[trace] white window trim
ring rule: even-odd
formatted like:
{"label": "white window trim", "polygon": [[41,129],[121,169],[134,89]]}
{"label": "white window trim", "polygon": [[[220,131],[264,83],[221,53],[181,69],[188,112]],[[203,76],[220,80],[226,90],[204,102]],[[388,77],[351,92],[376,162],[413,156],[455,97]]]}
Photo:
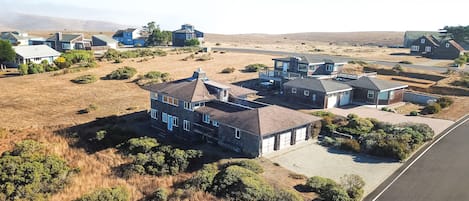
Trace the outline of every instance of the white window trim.
{"label": "white window trim", "polygon": [[419,51],[419,46],[415,45],[412,45],[411,47],[411,51]]}
{"label": "white window trim", "polygon": [[446,48],[449,48],[450,46],[449,42],[448,44],[447,42],[445,45]]}
{"label": "white window trim", "polygon": [[190,131],[190,121],[186,120],[183,120],[183,129],[186,131]]}
{"label": "white window trim", "polygon": [[309,96],[309,91],[308,90],[304,90],[304,96]]}
{"label": "white window trim", "polygon": [[179,121],[178,117],[174,116],[172,116],[173,121],[173,125],[174,127],[178,127]]}
{"label": "white window trim", "polygon": [[313,94],[312,96],[312,100],[315,101],[316,101],[316,94]]}
{"label": "white window trim", "polygon": [[425,39],[423,38],[420,40],[421,44],[424,44],[425,43]]}
{"label": "white window trim", "polygon": [[203,118],[202,116],[203,120],[203,122],[209,124],[210,124],[210,115],[206,114],[203,114]]}
{"label": "white window trim", "polygon": [[332,71],[330,72],[334,71],[334,65],[330,64],[326,64],[326,71]]}
{"label": "white window trim", "polygon": [[432,50],[431,46],[426,46],[425,48],[425,52],[431,52],[431,48]]}
{"label": "white window trim", "polygon": [[214,120],[212,120],[212,125],[216,127],[219,127],[219,122]]}
{"label": "white window trim", "polygon": [[159,112],[155,109],[151,109],[150,112],[150,114],[151,118],[157,120],[158,118],[158,113],[156,112]]}
{"label": "white window trim", "polygon": [[292,88],[291,91],[292,94],[296,94],[297,90],[296,88]]}
{"label": "white window trim", "polygon": [[367,94],[367,98],[374,98],[375,96],[375,92],[371,90],[368,90]]}
{"label": "white window trim", "polygon": [[151,92],[151,96],[150,94],[151,98],[151,99],[156,100],[158,100],[158,93],[154,92]]}
{"label": "white window trim", "polygon": [[[170,96],[164,95],[163,94],[162,101],[164,103],[178,107],[179,105],[179,100],[176,98]],[[167,101],[170,99],[171,99],[171,101]],[[165,100],[166,97],[167,100]]]}
{"label": "white window trim", "polygon": [[193,107],[192,103],[184,101],[184,109],[191,111],[193,111]]}
{"label": "white window trim", "polygon": [[240,139],[241,137],[241,133],[239,129],[235,128],[235,137],[236,139]]}
{"label": "white window trim", "polygon": [[164,112],[162,114],[162,122],[167,123],[168,121],[168,114]]}

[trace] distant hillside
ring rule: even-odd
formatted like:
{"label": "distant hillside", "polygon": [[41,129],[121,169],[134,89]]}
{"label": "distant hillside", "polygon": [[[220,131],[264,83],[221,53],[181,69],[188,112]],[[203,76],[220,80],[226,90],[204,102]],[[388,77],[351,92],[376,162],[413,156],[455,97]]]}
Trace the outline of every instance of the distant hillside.
{"label": "distant hillside", "polygon": [[331,43],[345,45],[401,45],[403,41],[404,32],[310,32],[306,33],[277,34],[274,35],[268,34],[239,34],[233,35],[211,34],[206,34],[206,40],[212,42],[218,42],[222,43],[233,42],[255,42],[261,44],[272,43],[284,41],[303,41],[318,42]]}
{"label": "distant hillside", "polygon": [[125,28],[129,26],[125,25],[121,25],[110,22],[89,20],[84,20],[61,18],[34,15],[15,13],[10,13],[0,12],[0,30],[9,30],[14,29],[28,31],[44,31],[48,30],[61,31],[109,31],[115,31],[120,28]]}

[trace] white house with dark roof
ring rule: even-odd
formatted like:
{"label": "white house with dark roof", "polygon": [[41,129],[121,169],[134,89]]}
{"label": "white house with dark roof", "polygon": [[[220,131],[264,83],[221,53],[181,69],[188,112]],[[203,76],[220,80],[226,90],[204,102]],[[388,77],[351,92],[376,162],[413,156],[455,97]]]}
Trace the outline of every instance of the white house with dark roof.
{"label": "white house with dark roof", "polygon": [[15,46],[13,47],[15,52],[16,52],[16,58],[15,62],[18,64],[36,63],[40,63],[45,60],[51,63],[61,55],[61,53],[57,51],[46,45],[35,45],[31,46]]}
{"label": "white house with dark roof", "polygon": [[107,47],[113,49],[117,49],[118,47],[118,41],[114,39],[113,38],[106,35],[93,35],[91,41],[92,39],[91,45],[92,43],[92,47]]}

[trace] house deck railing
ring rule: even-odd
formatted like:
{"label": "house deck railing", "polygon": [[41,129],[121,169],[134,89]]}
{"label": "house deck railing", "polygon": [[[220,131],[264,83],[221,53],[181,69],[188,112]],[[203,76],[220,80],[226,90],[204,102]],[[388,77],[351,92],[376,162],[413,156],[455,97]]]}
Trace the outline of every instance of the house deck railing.
{"label": "house deck railing", "polygon": [[205,126],[197,123],[193,123],[193,132],[200,134],[208,138],[214,139],[217,140],[218,138],[218,134],[216,129]]}
{"label": "house deck railing", "polygon": [[338,73],[337,76],[338,78],[351,79],[356,80],[364,76],[369,77],[375,77],[377,76],[377,72],[365,72],[363,73],[358,74],[346,73]]}
{"label": "house deck railing", "polygon": [[280,71],[276,70],[265,70],[259,72],[259,77],[262,78],[266,79],[271,78],[277,78],[292,79],[301,78],[302,76],[301,74],[297,73]]}

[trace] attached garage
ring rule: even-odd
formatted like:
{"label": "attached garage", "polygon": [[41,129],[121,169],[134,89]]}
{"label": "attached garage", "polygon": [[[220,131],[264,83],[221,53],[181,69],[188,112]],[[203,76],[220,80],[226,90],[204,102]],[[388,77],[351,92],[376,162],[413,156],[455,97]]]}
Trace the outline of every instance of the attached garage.
{"label": "attached garage", "polygon": [[340,106],[342,106],[350,104],[351,95],[351,91],[346,91],[341,94],[340,102]]}
{"label": "attached garage", "polygon": [[337,94],[332,94],[328,96],[327,101],[327,108],[333,108],[337,106],[338,99]]}
{"label": "attached garage", "polygon": [[282,149],[290,146],[291,144],[291,132],[285,132],[287,133],[283,133],[279,135],[279,149]]}
{"label": "attached garage", "polygon": [[266,154],[274,151],[275,141],[275,136],[269,136],[271,137],[267,137],[262,140],[262,154]]}
{"label": "attached garage", "polygon": [[307,130],[305,126],[304,128],[300,128],[295,131],[296,137],[296,143],[297,143],[301,142],[306,141],[306,130]]}

